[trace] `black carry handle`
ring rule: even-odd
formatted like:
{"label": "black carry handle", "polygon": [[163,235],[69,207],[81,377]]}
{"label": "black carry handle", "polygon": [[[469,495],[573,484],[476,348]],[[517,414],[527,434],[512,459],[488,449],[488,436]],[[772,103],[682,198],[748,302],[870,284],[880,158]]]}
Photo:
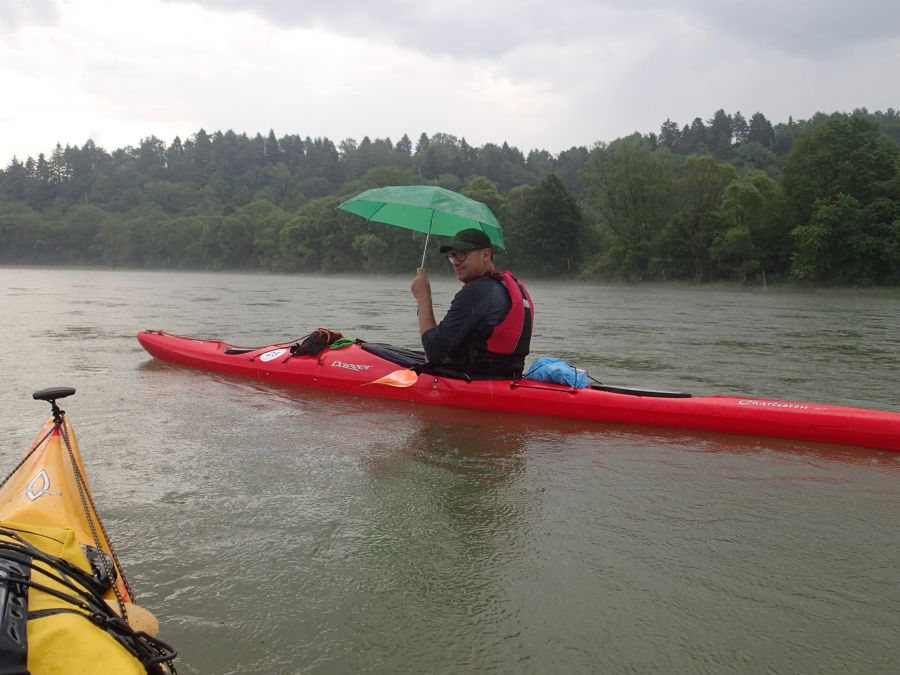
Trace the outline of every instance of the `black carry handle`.
{"label": "black carry handle", "polygon": [[34,400],[43,400],[51,403],[54,420],[57,425],[61,425],[64,412],[56,405],[56,400],[70,396],[76,393],[76,389],[72,387],[53,387],[34,392],[32,395]]}
{"label": "black carry handle", "polygon": [[53,387],[34,392],[32,395],[34,400],[42,400],[50,402],[76,394],[76,389],[72,387]]}

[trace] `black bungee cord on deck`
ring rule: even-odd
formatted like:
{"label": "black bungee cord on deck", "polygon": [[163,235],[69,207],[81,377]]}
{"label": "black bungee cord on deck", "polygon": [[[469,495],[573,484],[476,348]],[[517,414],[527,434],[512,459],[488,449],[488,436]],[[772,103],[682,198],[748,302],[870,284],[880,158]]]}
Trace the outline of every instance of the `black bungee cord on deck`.
{"label": "black bungee cord on deck", "polygon": [[[168,644],[142,631],[135,631],[124,618],[114,613],[102,596],[106,589],[105,584],[75,565],[61,558],[45,553],[28,542],[15,530],[0,527],[0,534],[9,540],[0,542],[0,586],[6,586],[6,600],[14,600],[18,607],[27,606],[27,588],[34,588],[72,605],[72,608],[56,608],[27,612],[27,620],[35,620],[62,613],[69,613],[81,616],[107,632],[153,675],[177,675],[172,661],[177,654]],[[31,577],[34,570],[67,589],[67,593],[35,581]],[[12,613],[22,628],[26,617],[20,610]],[[26,657],[25,640],[21,640],[21,657]],[[21,633],[17,625],[11,632],[14,636]]]}

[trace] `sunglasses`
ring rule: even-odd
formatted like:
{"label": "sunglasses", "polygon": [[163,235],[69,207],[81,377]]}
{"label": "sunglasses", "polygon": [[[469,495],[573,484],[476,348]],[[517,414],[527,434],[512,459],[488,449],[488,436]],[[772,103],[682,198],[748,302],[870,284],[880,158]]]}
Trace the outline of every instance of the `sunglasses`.
{"label": "sunglasses", "polygon": [[448,253],[447,258],[451,263],[455,261],[462,262],[467,256],[470,252],[481,249],[474,248],[462,251],[459,250]]}

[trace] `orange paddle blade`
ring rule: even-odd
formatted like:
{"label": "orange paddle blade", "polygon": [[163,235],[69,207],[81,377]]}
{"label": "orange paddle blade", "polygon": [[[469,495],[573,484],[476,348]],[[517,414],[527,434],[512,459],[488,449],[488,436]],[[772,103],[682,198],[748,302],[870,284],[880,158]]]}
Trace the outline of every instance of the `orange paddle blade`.
{"label": "orange paddle blade", "polygon": [[400,369],[392,372],[376,380],[363,384],[381,384],[396,387],[409,387],[413,385],[417,382],[418,376],[413,370],[407,369]]}

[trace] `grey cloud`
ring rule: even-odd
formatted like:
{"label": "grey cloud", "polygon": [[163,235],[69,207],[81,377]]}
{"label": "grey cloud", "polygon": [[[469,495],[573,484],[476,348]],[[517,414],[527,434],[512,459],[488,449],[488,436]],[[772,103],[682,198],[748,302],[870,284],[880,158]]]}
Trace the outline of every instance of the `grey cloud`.
{"label": "grey cloud", "polygon": [[517,2],[491,2],[483,0],[457,0],[453,3],[406,0],[381,0],[374,2],[347,0],[328,4],[312,0],[257,0],[251,8],[241,0],[164,0],[168,2],[190,2],[213,10],[232,11],[251,11],[265,20],[282,27],[324,28],[333,32],[389,42],[427,54],[480,57],[495,57],[535,44],[563,44],[580,34],[594,35],[611,9],[616,12],[623,11],[611,4],[581,1],[553,6],[542,0],[521,0]]}
{"label": "grey cloud", "polygon": [[55,23],[58,16],[57,3],[53,0],[32,0],[28,2],[0,2],[0,27],[5,27],[14,30],[26,25],[36,24]]}
{"label": "grey cloud", "polygon": [[851,3],[844,0],[757,0],[751,3],[735,3],[712,0],[694,0],[689,13],[712,29],[756,45],[766,46],[789,55],[815,57],[839,53],[856,46],[900,37],[900,3],[877,0],[857,0]]}
{"label": "grey cloud", "polygon": [[495,57],[536,44],[559,44],[598,41],[622,28],[634,32],[649,15],[681,16],[688,24],[737,41],[743,48],[768,47],[789,55],[814,56],[839,53],[853,46],[900,36],[900,3],[877,0],[858,0],[849,4],[846,0],[757,0],[751,3],[722,0],[691,0],[675,3],[658,0],[563,0],[551,4],[543,0],[496,1],[458,0],[454,3],[407,0],[348,0],[326,3],[316,0],[257,0],[250,6],[243,0],[165,0],[169,2],[192,2],[213,10],[250,11],[278,26],[323,27],[330,31],[384,40],[425,53],[480,57]]}

